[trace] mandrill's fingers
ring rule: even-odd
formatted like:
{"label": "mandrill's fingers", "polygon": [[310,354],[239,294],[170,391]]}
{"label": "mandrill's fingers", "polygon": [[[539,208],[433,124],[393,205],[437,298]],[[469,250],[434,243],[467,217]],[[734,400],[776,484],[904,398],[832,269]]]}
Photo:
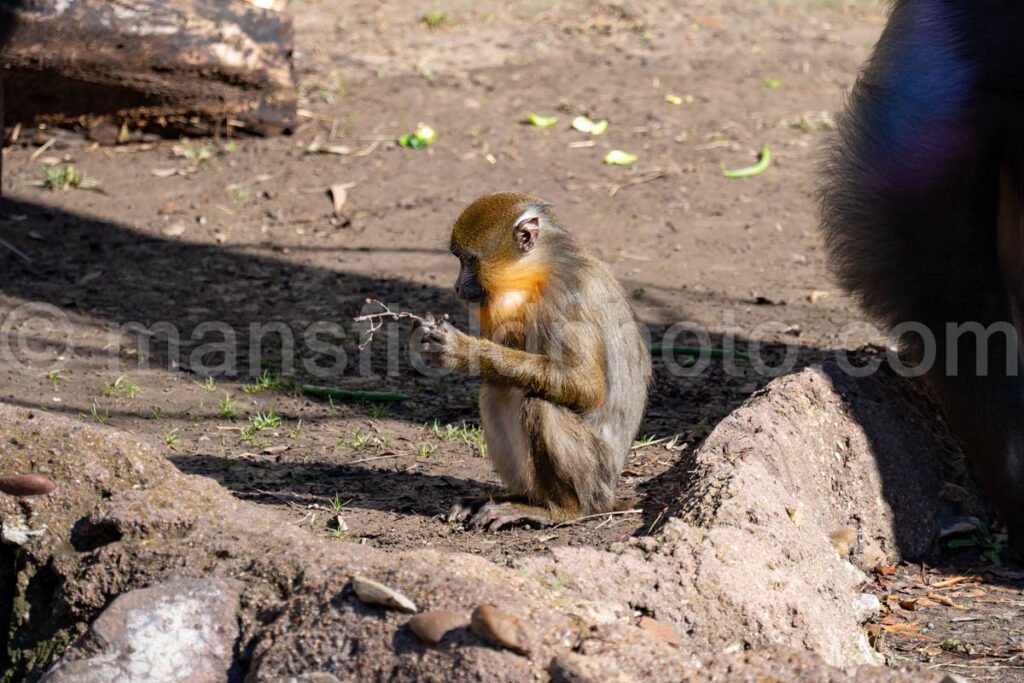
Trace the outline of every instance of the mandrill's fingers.
{"label": "mandrill's fingers", "polygon": [[427,354],[441,354],[445,352],[447,346],[442,342],[432,341],[428,341],[421,341],[417,347],[420,353]]}
{"label": "mandrill's fingers", "polygon": [[455,502],[450,509],[446,517],[447,522],[462,522],[469,518],[472,514],[474,510],[480,503],[480,499],[463,499]]}
{"label": "mandrill's fingers", "polygon": [[423,339],[438,342],[448,342],[456,332],[455,328],[447,323],[443,323],[424,328]]}

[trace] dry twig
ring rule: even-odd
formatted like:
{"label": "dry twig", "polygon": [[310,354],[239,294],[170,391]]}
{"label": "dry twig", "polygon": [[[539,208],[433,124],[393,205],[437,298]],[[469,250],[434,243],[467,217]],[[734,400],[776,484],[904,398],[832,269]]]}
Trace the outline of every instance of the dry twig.
{"label": "dry twig", "polygon": [[554,529],[577,524],[586,521],[606,517],[637,514],[642,513],[643,509],[629,509],[599,513],[584,516],[562,522],[555,525],[550,528]]}
{"label": "dry twig", "polygon": [[[379,300],[367,298],[365,304],[375,304],[384,309],[379,312],[362,315],[354,318],[354,322],[368,322],[370,326],[358,348],[362,350],[372,341],[373,335],[384,325],[384,320],[389,318],[396,320],[405,318],[414,320],[422,324],[427,324],[431,325],[437,322],[432,314],[428,313],[425,317],[408,312],[398,311],[393,311],[385,304]],[[449,320],[446,313],[441,320]]]}

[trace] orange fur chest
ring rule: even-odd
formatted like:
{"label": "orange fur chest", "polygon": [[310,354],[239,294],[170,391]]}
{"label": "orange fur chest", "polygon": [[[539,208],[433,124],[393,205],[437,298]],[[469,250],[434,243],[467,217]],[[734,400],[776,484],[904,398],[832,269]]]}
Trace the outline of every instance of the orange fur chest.
{"label": "orange fur chest", "polygon": [[480,310],[480,320],[482,333],[488,338],[497,341],[496,336],[510,339],[522,336],[523,326],[530,317],[530,312],[546,286],[550,272],[550,267],[538,264],[518,265],[493,270],[481,276],[487,296]]}

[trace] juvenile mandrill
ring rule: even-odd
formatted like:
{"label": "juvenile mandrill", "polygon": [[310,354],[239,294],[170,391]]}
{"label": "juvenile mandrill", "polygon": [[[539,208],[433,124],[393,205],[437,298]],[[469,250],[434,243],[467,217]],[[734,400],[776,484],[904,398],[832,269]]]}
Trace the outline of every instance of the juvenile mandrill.
{"label": "juvenile mandrill", "polygon": [[607,267],[592,256],[560,223],[544,201],[524,194],[498,193],[482,196],[465,209],[454,225],[450,246],[461,265],[454,292],[478,311],[482,338],[470,337],[444,322],[424,325],[421,353],[434,364],[456,370],[480,372],[483,379],[479,402],[488,454],[510,494],[481,501],[459,501],[449,514],[449,519],[493,530],[521,521],[545,524],[615,509],[615,487],[643,415],[651,373],[650,355],[623,291]]}

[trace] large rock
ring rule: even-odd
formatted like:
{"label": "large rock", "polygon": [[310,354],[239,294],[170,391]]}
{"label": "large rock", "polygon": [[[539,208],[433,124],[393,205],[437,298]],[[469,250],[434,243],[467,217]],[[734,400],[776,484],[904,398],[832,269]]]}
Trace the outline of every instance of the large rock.
{"label": "large rock", "polygon": [[[0,546],[0,602],[12,627],[5,643],[9,679],[40,673],[115,595],[175,578],[233,578],[243,582],[239,663],[251,681],[331,674],[340,680],[515,681],[552,676],[565,680],[588,680],[604,669],[623,680],[755,680],[759,677],[833,681],[942,680],[935,672],[881,670],[860,626],[876,603],[861,594],[862,572],[832,547],[828,532],[853,524],[861,538],[853,558],[864,565],[928,546],[940,509],[941,468],[933,456],[949,446],[932,434],[927,402],[918,412],[914,396],[886,376],[852,381],[827,365],[780,379],[721,423],[696,454],[691,474],[681,485],[679,504],[660,531],[611,549],[567,548],[521,558],[510,568],[474,556],[426,550],[393,553],[315,536],[272,509],[237,500],[211,480],[181,474],[157,454],[123,433],[0,404],[0,473],[38,471],[58,482],[55,493],[35,499],[0,498],[1,523],[25,530],[21,547]],[[445,610],[467,615],[483,603],[530,627],[530,647],[527,655],[486,643],[467,628],[452,628],[435,647],[424,644],[408,627],[409,614],[360,601],[350,587],[355,573],[403,593],[423,611]],[[912,473],[898,493],[890,490],[893,467]]]}
{"label": "large rock", "polygon": [[119,596],[100,614],[85,636],[41,679],[41,683],[119,683],[123,681],[145,680],[151,683],[222,683],[229,678],[234,662],[234,653],[239,633],[237,624],[238,594],[242,587],[241,582],[216,579],[169,580],[149,588],[130,591]]}

